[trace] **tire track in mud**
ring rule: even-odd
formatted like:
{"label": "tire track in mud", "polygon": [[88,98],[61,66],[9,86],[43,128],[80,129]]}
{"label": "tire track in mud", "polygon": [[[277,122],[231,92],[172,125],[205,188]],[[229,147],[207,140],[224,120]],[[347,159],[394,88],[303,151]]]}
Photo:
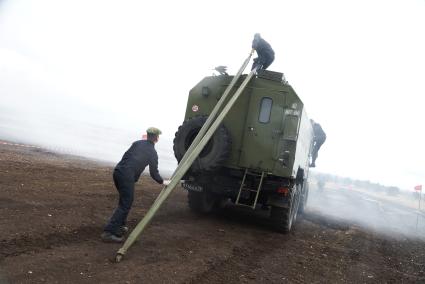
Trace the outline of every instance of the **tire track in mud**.
{"label": "tire track in mud", "polygon": [[89,226],[84,227],[80,227],[74,230],[66,232],[56,232],[44,235],[37,236],[25,235],[15,239],[7,240],[0,240],[0,254],[3,258],[19,256],[19,255],[31,252],[38,252],[42,250],[78,243],[92,241],[99,237],[100,228]]}
{"label": "tire track in mud", "polygon": [[[240,243],[232,248],[230,256],[212,260],[207,269],[184,282],[187,283],[217,283],[221,282],[228,283],[252,283],[280,281],[275,278],[286,279],[281,274],[282,278],[277,275],[268,275],[264,273],[265,268],[262,262],[268,258],[273,259],[278,251],[285,252],[289,251],[289,255],[291,255],[292,249],[286,245],[290,243],[294,244],[294,239],[299,239],[298,232],[286,234],[274,233],[271,227],[266,223],[264,218],[250,214],[246,216],[240,215],[238,211],[234,211],[233,219],[250,226],[256,231],[251,237],[241,244]],[[334,231],[344,232],[350,229],[350,225],[338,220],[329,220],[322,216],[317,216],[311,213],[306,213],[296,222],[300,223],[304,222],[316,225],[322,227],[326,227]],[[291,279],[291,283],[305,283],[303,276],[299,279]],[[298,230],[303,230],[303,224],[297,224]],[[304,256],[300,256],[296,261],[302,261]],[[293,272],[294,268],[290,268],[292,272],[287,272],[290,276]]]}
{"label": "tire track in mud", "polygon": [[6,284],[11,283],[7,280],[7,276],[6,278],[4,271],[3,273],[2,269],[0,269],[0,284]]}
{"label": "tire track in mud", "polygon": [[262,258],[269,254],[276,249],[276,243],[273,239],[272,235],[265,233],[260,233],[255,236],[255,238],[246,241],[233,247],[229,256],[211,261],[207,269],[200,273],[195,275],[186,281],[184,283],[236,283],[246,281],[257,282],[261,282],[266,279],[258,279],[255,270],[262,269],[260,262]]}
{"label": "tire track in mud", "polygon": [[[290,243],[294,244],[294,239],[300,238],[296,232],[284,234],[273,232],[272,228],[262,216],[257,216],[253,214],[242,215],[242,212],[236,211],[231,212],[235,214],[232,217],[233,221],[242,222],[246,226],[252,227],[254,231],[253,235],[246,240],[241,245],[240,243],[232,248],[230,256],[212,259],[207,269],[184,282],[185,283],[250,283],[277,282],[276,275],[267,275],[262,261],[268,257],[274,258],[276,253],[280,251],[284,252],[288,251],[291,256],[292,249],[286,246]],[[314,215],[307,213],[297,221],[299,223],[303,222],[312,223],[322,227],[327,227],[332,230],[343,232],[350,229],[349,225],[345,224],[337,220],[328,220],[323,217]],[[291,283],[305,283],[301,275],[299,279],[291,279]],[[297,224],[297,230],[303,230],[303,224]],[[247,237],[241,235],[241,240]],[[232,221],[227,220],[227,223],[232,223]],[[302,255],[299,260],[302,260]]]}
{"label": "tire track in mud", "polygon": [[[414,248],[408,248],[404,247],[404,243],[397,243],[396,242],[385,239],[377,242],[374,240],[375,243],[377,243],[378,248],[377,252],[382,256],[382,262],[386,265],[382,265],[388,272],[388,274],[396,274],[400,275],[408,281],[419,283],[425,283],[425,254],[422,254],[422,258],[418,255],[413,253],[414,250],[420,251],[420,250],[423,245],[420,241],[412,242]],[[407,264],[403,260],[407,258],[411,260]],[[384,257],[388,255],[394,255],[393,259],[386,257]],[[397,248],[401,248],[401,251],[397,249]]]}

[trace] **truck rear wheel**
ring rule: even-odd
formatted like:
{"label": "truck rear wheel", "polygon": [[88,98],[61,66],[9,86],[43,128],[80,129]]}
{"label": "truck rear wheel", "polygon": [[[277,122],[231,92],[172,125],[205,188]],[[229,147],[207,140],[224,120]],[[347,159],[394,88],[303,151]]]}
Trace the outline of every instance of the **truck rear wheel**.
{"label": "truck rear wheel", "polygon": [[308,198],[309,192],[309,188],[308,183],[306,180],[303,185],[302,192],[300,199],[299,210],[298,208],[298,213],[303,214],[304,214],[305,209],[307,205]]}
{"label": "truck rear wheel", "polygon": [[300,202],[301,190],[301,185],[294,185],[289,202],[289,207],[282,207],[272,206],[271,211],[270,217],[273,225],[276,230],[284,233],[288,233],[291,229],[296,220]]}
{"label": "truck rear wheel", "polygon": [[[220,125],[204,148],[194,162],[191,167],[194,172],[207,171],[214,171],[221,167],[224,162],[228,159],[231,151],[231,137],[227,129],[224,125]],[[179,163],[204,124],[207,120],[207,116],[197,116],[183,122],[179,128],[175,135],[173,148],[176,159],[177,159]]]}
{"label": "truck rear wheel", "polygon": [[188,204],[190,209],[194,212],[200,214],[207,214],[211,212],[214,208],[217,202],[217,198],[212,194],[207,192],[200,192],[188,191]]}
{"label": "truck rear wheel", "polygon": [[290,231],[292,224],[292,219],[290,216],[290,208],[285,208],[273,206],[271,209],[271,218],[273,226],[277,231],[286,233]]}

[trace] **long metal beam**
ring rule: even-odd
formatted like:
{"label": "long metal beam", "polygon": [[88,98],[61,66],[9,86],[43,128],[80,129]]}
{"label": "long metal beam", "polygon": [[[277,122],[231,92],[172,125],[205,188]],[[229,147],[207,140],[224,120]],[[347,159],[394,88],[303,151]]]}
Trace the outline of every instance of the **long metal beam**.
{"label": "long metal beam", "polygon": [[[193,148],[197,146],[205,134],[216,117],[219,111],[236,83],[242,74],[248,64],[249,63],[255,49],[253,49],[240,68],[238,72],[234,77],[231,82],[225,90],[223,94],[218,102],[212,111],[209,115],[206,121],[186,152],[179,164],[183,164],[186,160],[190,153],[192,152]],[[172,176],[179,170],[178,166]]]}
{"label": "long metal beam", "polygon": [[257,70],[255,69],[250,73],[225,106],[211,126],[200,140],[198,144],[194,146],[192,151],[187,151],[187,159],[181,161],[170,182],[170,184],[163,189],[154,203],[143,218],[131,233],[122,247],[118,251],[115,258],[116,262],[120,262],[123,256],[135,241],[136,241],[140,234],[149,223],[157,211],[177,185],[208,142],[225,117],[241,94]]}
{"label": "long metal beam", "polygon": [[[175,176],[176,172],[180,169],[181,165],[186,161],[188,156],[199,143],[211,125],[214,119],[216,118],[217,114],[226,100],[231,91],[236,83],[239,79],[246,67],[249,63],[252,56],[254,52],[254,49],[252,49],[249,55],[245,60],[240,68],[232,80],[223,93],[223,94],[209,115],[206,121],[191,144],[176,168],[171,177],[171,180]],[[157,202],[162,194],[163,194],[164,190],[162,190],[156,199],[153,205]]]}

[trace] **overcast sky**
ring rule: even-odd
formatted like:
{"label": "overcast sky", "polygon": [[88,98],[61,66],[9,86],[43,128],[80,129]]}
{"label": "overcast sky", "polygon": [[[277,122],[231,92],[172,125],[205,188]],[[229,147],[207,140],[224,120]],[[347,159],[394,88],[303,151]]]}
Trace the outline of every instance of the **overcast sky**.
{"label": "overcast sky", "polygon": [[319,154],[317,171],[393,185],[408,189],[425,182],[425,129],[424,125],[425,67],[425,0],[383,1],[183,1],[6,1],[0,3],[0,123],[0,139],[11,138],[45,145],[52,144],[91,156],[117,161],[132,140],[137,139],[146,128],[153,125],[163,129],[163,138],[158,145],[160,156],[173,160],[171,143],[174,133],[183,120],[188,91],[217,65],[227,65],[231,74],[235,72],[249,53],[253,34],[258,32],[274,47],[276,59],[269,69],[282,72],[305,103],[309,116],[322,125],[328,138]]}

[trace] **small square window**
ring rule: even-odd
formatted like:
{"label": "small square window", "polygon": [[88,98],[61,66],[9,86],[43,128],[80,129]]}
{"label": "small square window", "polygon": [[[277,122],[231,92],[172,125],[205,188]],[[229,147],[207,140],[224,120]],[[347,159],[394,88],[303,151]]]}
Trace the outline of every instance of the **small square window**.
{"label": "small square window", "polygon": [[270,120],[272,105],[272,99],[267,97],[265,97],[261,99],[259,118],[259,122],[264,123],[268,123]]}

